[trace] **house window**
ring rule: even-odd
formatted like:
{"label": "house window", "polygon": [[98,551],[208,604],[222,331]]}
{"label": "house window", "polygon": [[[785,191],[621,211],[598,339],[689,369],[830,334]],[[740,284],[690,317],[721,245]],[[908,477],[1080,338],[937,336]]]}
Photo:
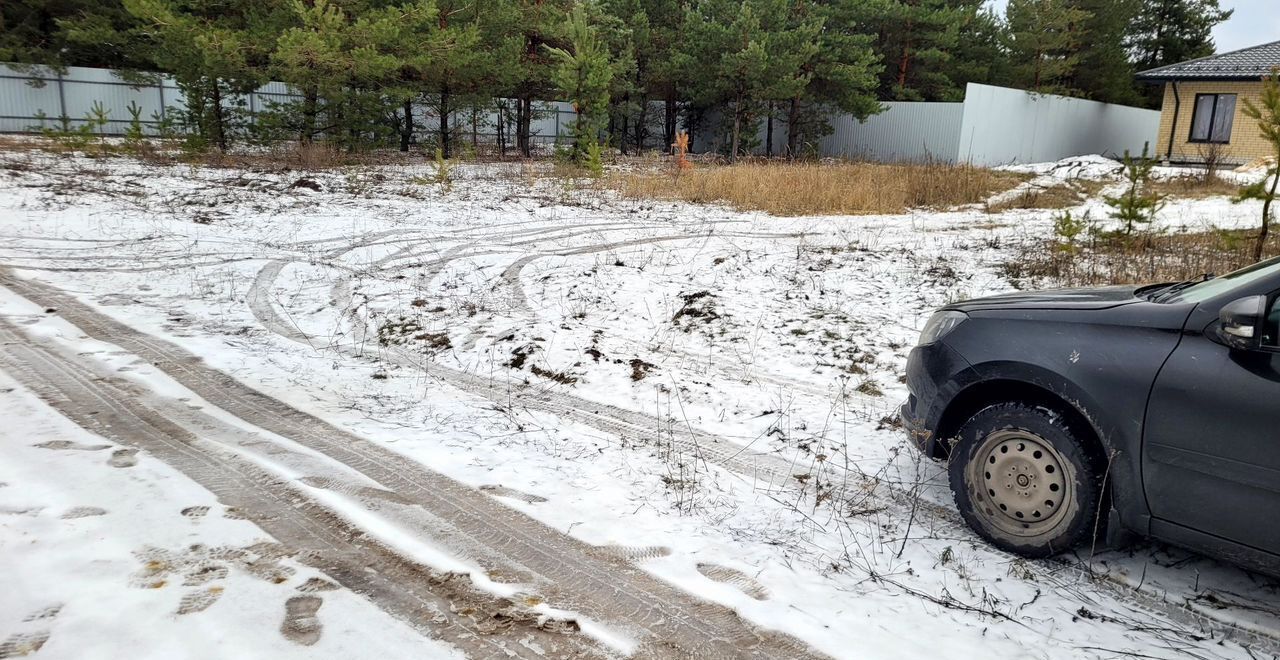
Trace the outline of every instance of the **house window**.
{"label": "house window", "polygon": [[1233,125],[1237,96],[1233,94],[1196,94],[1192,120],[1190,142],[1199,143],[1229,143]]}

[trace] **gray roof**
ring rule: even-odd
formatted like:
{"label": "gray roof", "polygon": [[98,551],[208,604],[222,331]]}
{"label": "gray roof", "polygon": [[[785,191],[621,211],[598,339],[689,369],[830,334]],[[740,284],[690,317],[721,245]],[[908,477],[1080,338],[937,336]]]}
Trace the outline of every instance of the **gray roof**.
{"label": "gray roof", "polygon": [[1152,81],[1189,80],[1256,80],[1262,78],[1274,69],[1280,66],[1280,41],[1273,42],[1239,50],[1165,66],[1137,73],[1138,79]]}

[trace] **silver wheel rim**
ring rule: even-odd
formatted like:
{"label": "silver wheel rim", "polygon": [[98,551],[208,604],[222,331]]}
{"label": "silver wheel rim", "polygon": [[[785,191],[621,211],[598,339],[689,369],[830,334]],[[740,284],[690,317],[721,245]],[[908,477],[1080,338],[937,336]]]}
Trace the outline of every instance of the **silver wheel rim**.
{"label": "silver wheel rim", "polygon": [[993,432],[984,439],[966,470],[966,481],[971,494],[975,512],[993,528],[1009,536],[1024,538],[1054,533],[1075,507],[1072,465],[1047,441],[1035,434],[1024,430],[1006,429]]}

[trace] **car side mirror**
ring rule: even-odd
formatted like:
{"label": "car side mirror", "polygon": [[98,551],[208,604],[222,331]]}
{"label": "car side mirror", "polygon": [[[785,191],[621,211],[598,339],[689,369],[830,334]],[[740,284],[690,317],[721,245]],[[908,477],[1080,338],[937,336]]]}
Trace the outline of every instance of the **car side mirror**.
{"label": "car side mirror", "polygon": [[1258,349],[1261,345],[1262,326],[1266,315],[1266,296],[1258,295],[1235,300],[1221,308],[1217,332],[1219,341],[1233,350],[1245,351]]}

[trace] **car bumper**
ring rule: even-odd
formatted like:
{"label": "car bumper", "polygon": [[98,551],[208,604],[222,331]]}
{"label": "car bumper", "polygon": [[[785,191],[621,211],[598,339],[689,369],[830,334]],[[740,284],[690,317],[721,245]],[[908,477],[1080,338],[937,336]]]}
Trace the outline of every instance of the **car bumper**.
{"label": "car bumper", "polygon": [[942,457],[944,453],[938,445],[936,435],[944,412],[958,391],[965,372],[970,371],[969,363],[942,340],[931,344],[914,348],[909,355],[906,370],[906,383],[910,394],[900,409],[899,416],[910,441],[920,451],[931,457]]}
{"label": "car bumper", "polygon": [[914,394],[910,394],[899,410],[899,418],[910,441],[918,450],[927,454],[932,454],[933,448],[930,439],[932,435],[927,428],[924,418],[917,414],[918,400]]}

